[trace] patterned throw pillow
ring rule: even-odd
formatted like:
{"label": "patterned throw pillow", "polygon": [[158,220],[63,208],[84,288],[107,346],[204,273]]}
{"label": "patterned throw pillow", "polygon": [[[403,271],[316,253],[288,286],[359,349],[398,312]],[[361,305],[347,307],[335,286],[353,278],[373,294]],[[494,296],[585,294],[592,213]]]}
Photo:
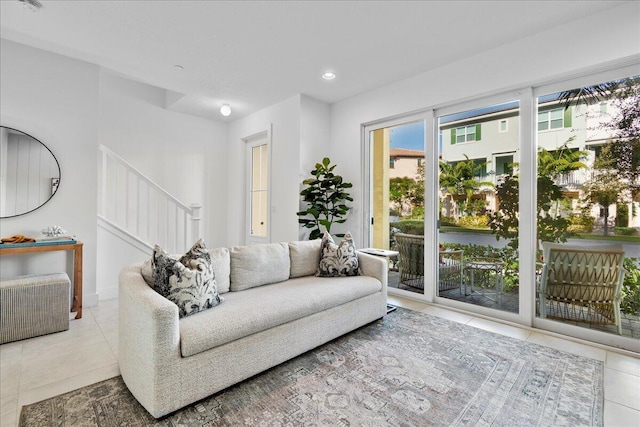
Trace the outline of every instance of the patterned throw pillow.
{"label": "patterned throw pillow", "polygon": [[187,316],[218,305],[224,300],[218,295],[216,283],[210,256],[201,238],[189,251],[178,260],[174,259],[159,246],[155,246],[152,259],[153,271],[153,289],[161,295],[178,305],[180,318]]}
{"label": "patterned throw pillow", "polygon": [[319,277],[327,277],[354,276],[358,275],[358,259],[354,242],[350,232],[347,232],[339,245],[336,245],[329,233],[325,232],[322,239],[321,246],[321,257],[318,269],[315,275]]}

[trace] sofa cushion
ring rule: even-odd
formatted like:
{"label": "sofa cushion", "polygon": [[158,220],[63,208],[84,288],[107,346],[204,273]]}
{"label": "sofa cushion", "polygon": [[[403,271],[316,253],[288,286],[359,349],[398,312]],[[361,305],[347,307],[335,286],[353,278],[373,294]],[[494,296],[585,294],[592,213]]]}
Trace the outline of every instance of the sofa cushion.
{"label": "sofa cushion", "polygon": [[321,240],[319,239],[308,241],[299,241],[289,242],[290,272],[290,277],[293,278],[314,275],[319,265],[320,259]]}
{"label": "sofa cushion", "polygon": [[230,251],[230,291],[240,291],[254,287],[283,281],[289,278],[290,270],[289,247],[287,243],[275,243],[234,247]]}
{"label": "sofa cushion", "polygon": [[379,280],[368,276],[342,277],[327,279],[308,276],[289,280],[279,283],[257,287],[240,292],[231,292],[225,295],[225,303],[213,309],[180,320],[180,336],[182,357],[187,357],[227,343],[310,315],[381,291],[382,285]]}
{"label": "sofa cushion", "polygon": [[215,276],[218,294],[222,294],[230,291],[230,257],[228,248],[215,248],[208,251],[211,257],[211,262]]}
{"label": "sofa cushion", "polygon": [[354,276],[358,275],[358,260],[354,242],[350,232],[347,232],[339,245],[336,245],[329,233],[325,232],[322,239],[321,246],[321,257],[316,276],[323,277]]}
{"label": "sofa cushion", "polygon": [[215,278],[211,262],[211,258],[203,242],[201,238],[189,251],[178,260],[172,257],[156,244],[152,258],[153,268],[154,290],[177,305],[179,310],[179,317],[185,317],[220,304],[222,300],[217,291]]}

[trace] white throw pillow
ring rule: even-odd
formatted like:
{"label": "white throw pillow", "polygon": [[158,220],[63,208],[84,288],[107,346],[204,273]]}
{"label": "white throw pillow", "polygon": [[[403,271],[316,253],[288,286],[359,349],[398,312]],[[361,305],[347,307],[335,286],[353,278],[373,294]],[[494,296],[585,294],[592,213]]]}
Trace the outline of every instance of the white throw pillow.
{"label": "white throw pillow", "polygon": [[230,290],[233,292],[245,290],[250,288],[283,281],[288,280],[290,273],[289,247],[287,243],[279,242],[281,243],[269,243],[246,246],[239,246],[231,248],[230,253],[230,263],[231,267],[230,276]]}
{"label": "white throw pillow", "polygon": [[321,257],[319,265],[315,275],[319,277],[327,277],[354,276],[358,275],[358,259],[354,242],[350,232],[347,232],[339,245],[336,245],[329,233],[325,232],[322,239],[321,246]]}
{"label": "white throw pillow", "polygon": [[317,270],[320,261],[321,249],[321,238],[309,241],[299,241],[289,242],[290,270],[290,277],[293,278],[314,275]]}

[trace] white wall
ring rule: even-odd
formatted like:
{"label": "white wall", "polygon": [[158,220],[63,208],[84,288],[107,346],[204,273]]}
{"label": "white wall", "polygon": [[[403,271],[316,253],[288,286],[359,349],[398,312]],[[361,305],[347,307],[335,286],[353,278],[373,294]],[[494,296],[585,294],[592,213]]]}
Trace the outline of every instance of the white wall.
{"label": "white wall", "polygon": [[[302,181],[311,177],[311,171],[315,169],[315,164],[321,162],[324,157],[330,157],[330,106],[323,102],[317,100],[308,96],[301,96],[300,141],[300,151],[298,183],[298,194],[302,189]],[[307,229],[299,228],[298,238],[305,241],[311,231]],[[302,203],[300,196],[297,196],[299,201],[298,206],[298,211],[306,209],[306,204]],[[337,173],[342,173],[342,168],[337,168]]]}
{"label": "white wall", "polygon": [[298,236],[297,211],[298,207],[300,142],[300,94],[231,123],[228,128],[228,159],[229,165],[228,178],[227,221],[228,227],[227,242],[228,246],[244,245],[246,241],[245,225],[246,195],[246,154],[243,139],[267,130],[272,129],[271,166],[271,219],[270,238],[271,242],[297,240]]}
{"label": "white wall", "polygon": [[[226,124],[220,122],[175,112],[165,108],[166,90],[125,78],[103,69],[100,74],[99,142],[118,154],[140,171],[185,204],[197,203],[203,206],[201,213],[208,219],[201,222],[201,235],[209,247],[225,246],[226,242],[226,210],[220,208],[219,200],[226,200],[227,162]],[[142,252],[103,229],[98,230],[98,292],[102,298],[116,297],[118,273],[123,266],[149,257],[150,251]]]}
{"label": "white wall", "polygon": [[[101,299],[117,296],[117,275],[122,266],[146,258],[148,254],[97,228],[97,192],[98,144],[103,144],[122,156],[186,204],[198,203],[203,205],[202,235],[209,246],[225,246],[227,242],[226,229],[226,201],[227,165],[226,124],[179,113],[165,109],[165,91],[115,75],[94,65],[5,40],[1,40],[1,93],[0,124],[25,131],[47,145],[58,159],[61,169],[61,182],[59,190],[50,202],[34,212],[20,217],[0,220],[0,233],[3,237],[18,234],[38,236],[41,229],[53,224],[62,226],[84,243],[84,307],[97,304],[99,294]],[[63,252],[39,255],[2,257],[0,261],[1,277],[51,272],[52,268],[66,272],[72,277],[72,256]]]}
{"label": "white wall", "polygon": [[578,72],[583,72],[609,62],[631,57],[640,53],[638,16],[640,16],[640,3],[630,2],[591,17],[573,22],[522,40],[511,42],[450,65],[403,80],[332,105],[331,114],[331,148],[332,158],[338,165],[353,165],[342,176],[354,183],[354,193],[357,204],[343,228],[351,230],[358,246],[363,243],[362,228],[362,192],[361,125],[366,123],[415,111],[449,104],[493,93],[504,92],[534,84],[541,84]]}
{"label": "white wall", "polygon": [[300,229],[296,213],[300,210],[300,198],[301,182],[308,177],[315,164],[330,154],[329,132],[330,126],[330,105],[305,95],[296,95],[270,107],[230,123],[228,128],[229,164],[234,166],[229,168],[228,217],[228,246],[246,244],[245,218],[246,202],[246,154],[243,139],[270,129],[272,133],[271,162],[271,219],[270,242],[290,241],[306,238],[305,231]]}
{"label": "white wall", "polygon": [[[49,147],[60,163],[61,179],[59,190],[49,202],[39,209],[27,215],[0,220],[0,235],[5,236],[20,234],[38,237],[41,229],[56,224],[75,234],[84,244],[84,277],[83,281],[84,307],[97,304],[96,285],[96,203],[95,194],[96,184],[98,112],[98,67],[90,64],[4,40],[0,41],[0,124],[21,130],[33,136]],[[72,278],[72,255],[60,251],[46,254],[7,256],[0,257],[0,274],[4,277],[10,277],[15,275],[64,271]]]}

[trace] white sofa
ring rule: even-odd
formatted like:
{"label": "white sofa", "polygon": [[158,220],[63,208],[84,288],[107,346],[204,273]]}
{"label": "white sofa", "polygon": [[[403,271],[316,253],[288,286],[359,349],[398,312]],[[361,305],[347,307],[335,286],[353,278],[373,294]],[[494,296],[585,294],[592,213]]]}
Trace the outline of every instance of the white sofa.
{"label": "white sofa", "polygon": [[154,417],[158,418],[228,387],[386,315],[387,281],[386,261],[381,258],[357,252],[361,276],[327,278],[314,276],[320,257],[320,240],[303,242],[277,243],[210,250],[218,289],[224,300],[219,306],[179,319],[177,306],[157,293],[146,283],[141,274],[142,263],[128,266],[121,271],[119,281],[119,364],[122,377],[133,395]]}

